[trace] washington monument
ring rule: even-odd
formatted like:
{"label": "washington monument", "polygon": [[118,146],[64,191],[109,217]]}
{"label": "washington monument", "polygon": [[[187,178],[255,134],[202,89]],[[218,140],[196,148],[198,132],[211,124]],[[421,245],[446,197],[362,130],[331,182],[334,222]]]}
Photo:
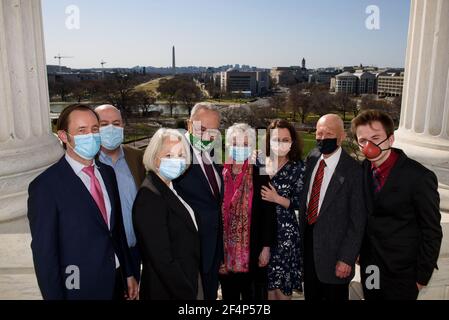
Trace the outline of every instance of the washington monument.
{"label": "washington monument", "polygon": [[173,75],[176,75],[176,61],[175,50],[175,46],[173,46],[172,51],[172,61]]}

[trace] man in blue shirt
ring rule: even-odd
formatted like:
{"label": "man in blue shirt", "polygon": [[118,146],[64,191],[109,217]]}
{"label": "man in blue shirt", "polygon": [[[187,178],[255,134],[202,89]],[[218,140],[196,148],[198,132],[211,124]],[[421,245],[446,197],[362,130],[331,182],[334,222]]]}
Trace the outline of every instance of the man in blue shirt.
{"label": "man in blue shirt", "polygon": [[138,281],[140,280],[140,271],[141,257],[136,242],[136,238],[132,222],[132,207],[138,190],[145,177],[145,171],[142,160],[143,158],[143,151],[139,150],[123,145],[124,135],[124,123],[120,111],[115,107],[111,105],[103,105],[94,109],[100,119],[101,151],[99,155],[99,160],[103,163],[110,166],[114,169],[116,175],[120,197],[125,231],[128,244],[133,260],[133,267],[135,276]]}

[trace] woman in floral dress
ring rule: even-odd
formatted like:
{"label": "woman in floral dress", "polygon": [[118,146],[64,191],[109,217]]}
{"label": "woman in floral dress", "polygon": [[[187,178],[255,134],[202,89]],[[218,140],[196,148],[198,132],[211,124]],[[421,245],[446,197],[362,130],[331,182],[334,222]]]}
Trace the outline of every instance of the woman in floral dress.
{"label": "woman in floral dress", "polygon": [[270,300],[291,300],[293,290],[302,290],[302,265],[301,238],[298,220],[295,212],[299,207],[299,199],[303,186],[305,167],[304,163],[301,159],[302,151],[300,140],[293,126],[285,120],[276,120],[269,126],[267,134],[267,142],[268,158],[266,164],[268,173],[271,179],[270,185],[262,188],[262,199],[276,204],[277,222],[277,243],[271,250],[271,256],[268,268],[268,296]]}

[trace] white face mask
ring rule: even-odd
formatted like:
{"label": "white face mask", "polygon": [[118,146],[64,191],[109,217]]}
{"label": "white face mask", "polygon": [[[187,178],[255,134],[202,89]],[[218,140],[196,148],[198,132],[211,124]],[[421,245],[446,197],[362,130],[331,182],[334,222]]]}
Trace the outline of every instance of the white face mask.
{"label": "white face mask", "polygon": [[186,169],[186,159],[184,158],[162,158],[160,163],[159,172],[161,176],[170,181],[174,180],[181,176],[184,172]]}
{"label": "white face mask", "polygon": [[270,142],[270,146],[271,150],[275,156],[281,156],[281,157],[285,156],[290,152],[292,145],[292,143],[286,142],[280,142],[275,140],[271,140]]}

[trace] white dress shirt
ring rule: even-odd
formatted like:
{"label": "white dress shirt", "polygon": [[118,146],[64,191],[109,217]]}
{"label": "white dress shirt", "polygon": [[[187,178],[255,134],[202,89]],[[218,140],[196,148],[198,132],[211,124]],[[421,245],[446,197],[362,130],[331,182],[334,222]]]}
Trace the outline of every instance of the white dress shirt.
{"label": "white dress shirt", "polygon": [[325,197],[327,189],[329,185],[336,168],[339,162],[342,152],[341,146],[333,155],[326,159],[324,159],[324,155],[321,155],[320,159],[317,162],[312,173],[307,199],[307,208],[309,203],[316,174],[321,160],[325,160],[326,166],[324,169],[324,174],[322,183],[320,191],[320,195],[318,209],[318,215],[319,215],[321,207]]}
{"label": "white dress shirt", "polygon": [[198,227],[195,216],[194,211],[178,194],[174,188],[172,183],[171,181],[169,187],[171,190],[177,197],[187,210],[189,213],[197,231],[198,231]]}
{"label": "white dress shirt", "polygon": [[[65,158],[75,173],[81,180],[87,189],[90,194],[90,189],[91,183],[89,175],[82,171],[85,166],[72,158],[66,153]],[[107,190],[102,177],[96,165],[94,160],[92,165],[94,166],[94,173],[100,184],[102,191],[105,204],[108,221],[108,228],[110,231],[111,211],[111,203],[108,194]],[[117,256],[115,254],[116,268],[120,268],[120,264]]]}
{"label": "white dress shirt", "polygon": [[[219,175],[216,170],[214,164],[213,166],[213,161],[208,152],[203,152],[203,153],[199,150],[192,146],[193,151],[194,153],[192,156],[192,164],[198,164],[200,165],[205,176],[207,181],[209,182],[210,190],[211,188],[212,193],[214,193],[213,189],[207,177],[207,175],[204,167],[203,158],[201,157],[205,157],[207,161],[211,164],[215,175],[219,190],[221,193],[221,180]],[[188,131],[185,136],[190,145],[191,145],[190,140],[190,135]]]}

